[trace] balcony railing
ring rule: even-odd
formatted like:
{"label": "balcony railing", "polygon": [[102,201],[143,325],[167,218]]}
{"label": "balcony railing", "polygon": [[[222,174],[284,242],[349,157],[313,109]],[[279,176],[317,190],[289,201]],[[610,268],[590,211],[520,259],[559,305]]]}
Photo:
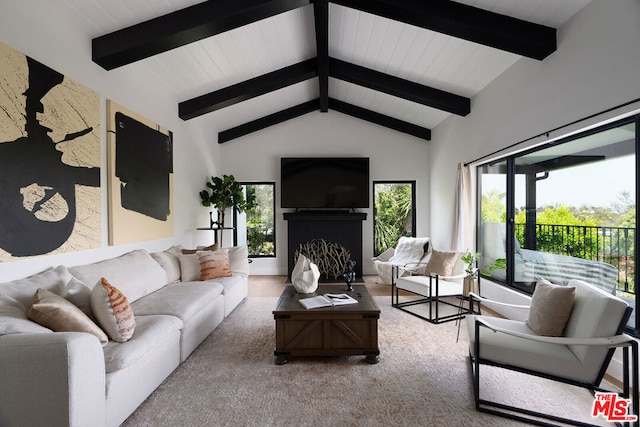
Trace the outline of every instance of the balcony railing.
{"label": "balcony railing", "polygon": [[[527,248],[550,253],[571,256],[589,260],[605,262],[612,265],[618,269],[617,290],[621,292],[634,292],[635,254],[635,228],[600,226],[567,225],[555,224],[536,224],[535,234],[536,238],[535,247],[529,243]],[[515,235],[521,245],[525,248],[525,224],[515,224]]]}

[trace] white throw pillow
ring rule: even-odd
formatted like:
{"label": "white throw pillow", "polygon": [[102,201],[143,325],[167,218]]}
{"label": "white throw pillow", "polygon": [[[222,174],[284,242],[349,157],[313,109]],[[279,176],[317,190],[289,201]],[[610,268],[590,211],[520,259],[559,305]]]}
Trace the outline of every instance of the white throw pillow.
{"label": "white throw pillow", "polygon": [[425,253],[425,246],[430,243],[430,238],[401,237],[398,242],[394,255],[389,261],[392,265],[404,266],[413,263],[419,263]]}
{"label": "white throw pillow", "polygon": [[199,281],[201,272],[200,271],[200,263],[198,255],[194,252],[193,254],[179,255],[182,281]]}
{"label": "white throw pillow", "polygon": [[229,265],[232,273],[247,277],[249,276],[248,249],[247,245],[241,245],[227,248],[229,257]]}

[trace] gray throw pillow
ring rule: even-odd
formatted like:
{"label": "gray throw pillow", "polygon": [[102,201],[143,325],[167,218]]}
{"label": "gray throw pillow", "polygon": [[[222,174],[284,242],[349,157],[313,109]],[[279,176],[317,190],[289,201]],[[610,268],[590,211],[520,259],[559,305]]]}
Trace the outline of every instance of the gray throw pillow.
{"label": "gray throw pillow", "polygon": [[575,296],[575,287],[561,286],[555,285],[544,279],[539,279],[533,294],[528,318],[526,321],[527,326],[533,330],[536,334],[544,336],[562,336],[566,324],[571,314],[573,303]]}

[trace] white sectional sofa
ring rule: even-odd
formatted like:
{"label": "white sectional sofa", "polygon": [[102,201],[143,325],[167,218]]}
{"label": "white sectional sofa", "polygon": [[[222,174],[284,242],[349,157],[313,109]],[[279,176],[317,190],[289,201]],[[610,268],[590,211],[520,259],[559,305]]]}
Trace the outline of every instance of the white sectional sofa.
{"label": "white sectional sofa", "polygon": [[[162,382],[224,319],[248,294],[248,261],[246,246],[228,248],[231,275],[200,282],[198,254],[183,255],[179,246],[151,254],[144,250],[136,250],[118,257],[82,266],[67,267],[59,266],[27,278],[0,284],[0,426],[119,426]],[[72,303],[94,320],[90,302],[92,290],[103,277],[125,295],[134,314],[135,328],[132,338],[125,342],[110,340],[103,346],[97,336],[84,332],[55,332],[30,320],[27,316],[36,289],[46,289]]]}

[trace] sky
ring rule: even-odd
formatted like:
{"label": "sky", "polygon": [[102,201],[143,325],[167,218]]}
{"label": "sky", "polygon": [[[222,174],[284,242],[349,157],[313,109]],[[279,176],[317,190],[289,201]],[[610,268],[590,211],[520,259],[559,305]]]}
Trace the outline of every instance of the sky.
{"label": "sky", "polygon": [[[635,193],[635,168],[633,155],[571,168],[553,171],[549,173],[549,178],[537,182],[537,206],[555,205],[562,204],[575,207],[584,206],[610,207],[615,203],[619,202],[623,191],[629,192],[633,201]],[[504,176],[484,176],[483,183],[483,193],[494,189],[505,192]],[[520,177],[516,181],[516,209],[525,205],[524,179]]]}

